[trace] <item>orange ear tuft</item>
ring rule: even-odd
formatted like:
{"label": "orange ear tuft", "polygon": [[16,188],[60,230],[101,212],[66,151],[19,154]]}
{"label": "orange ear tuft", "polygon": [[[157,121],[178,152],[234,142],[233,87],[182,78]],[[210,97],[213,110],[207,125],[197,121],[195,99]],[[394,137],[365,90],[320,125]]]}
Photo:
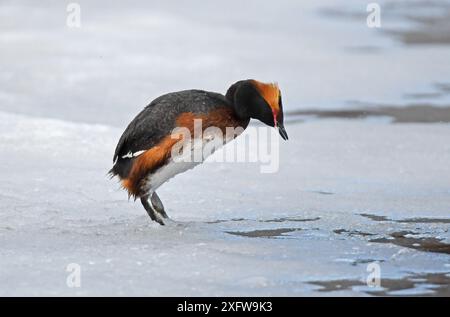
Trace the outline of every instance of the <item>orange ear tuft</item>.
{"label": "orange ear tuft", "polygon": [[277,83],[263,83],[252,79],[252,83],[272,109],[277,113],[279,112],[279,101],[280,91]]}

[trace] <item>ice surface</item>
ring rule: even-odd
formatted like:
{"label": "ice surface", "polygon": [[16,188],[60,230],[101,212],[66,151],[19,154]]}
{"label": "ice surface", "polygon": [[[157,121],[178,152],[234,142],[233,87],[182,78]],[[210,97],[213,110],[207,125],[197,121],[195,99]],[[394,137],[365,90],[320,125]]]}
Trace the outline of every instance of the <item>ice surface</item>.
{"label": "ice surface", "polygon": [[[133,1],[125,3],[106,1],[75,1],[81,5],[81,28],[68,28],[66,23],[67,14],[65,1],[1,1],[0,10],[0,110],[85,122],[113,124],[121,127],[127,124],[140,109],[162,93],[191,88],[205,89],[224,93],[231,83],[244,78],[254,78],[266,81],[278,81],[282,90],[286,110],[313,108],[340,108],[349,106],[349,101],[402,105],[416,102],[449,105],[450,95],[442,93],[434,85],[448,82],[450,67],[448,60],[450,50],[449,45],[407,46],[389,35],[389,31],[407,28],[414,30],[424,24],[411,19],[417,15],[429,16],[429,1],[417,1],[413,7],[408,1],[379,1],[382,9],[382,29],[367,28],[366,3],[356,0],[334,1],[329,0],[311,1],[283,0],[274,5],[273,1],[251,0],[247,1],[231,0],[225,4],[203,0],[194,3],[175,1]],[[448,12],[450,1],[441,0],[438,12]],[[418,94],[431,97],[418,100],[404,97]]]}
{"label": "ice surface", "polygon": [[[362,282],[368,277],[367,264],[378,260],[382,279],[401,281],[407,275],[448,272],[449,215],[450,197],[450,125],[394,124],[378,122],[334,120],[322,120],[287,126],[291,140],[280,144],[281,158],[279,173],[261,174],[257,163],[207,163],[175,178],[161,188],[159,194],[173,220],[165,227],[152,223],[139,203],[130,202],[115,180],[109,180],[105,173],[110,167],[114,146],[122,130],[104,125],[90,125],[5,113],[0,114],[0,151],[2,155],[0,193],[0,295],[324,295],[320,286],[308,282],[344,280]],[[446,244],[447,253],[418,250],[394,237],[397,232],[407,232],[406,237],[436,237]],[[66,266],[74,262],[81,266],[81,288],[68,288]],[[366,295],[375,289],[357,284],[331,294]],[[431,289],[423,282],[420,286],[400,289],[400,293],[427,293]],[[382,238],[401,243],[369,242]],[[417,221],[398,221],[422,217]],[[422,218],[442,220],[426,222]]]}
{"label": "ice surface", "polygon": [[[302,124],[287,124],[290,141],[280,143],[280,171],[274,174],[261,174],[258,163],[207,163],[170,181],[158,191],[172,220],[165,228],[151,222],[140,204],[129,201],[116,180],[108,180],[114,148],[126,124],[150,101],[164,92],[193,88],[224,92],[230,84],[245,77],[280,82],[286,110],[387,104],[396,107],[411,104],[449,106],[450,41],[446,40],[450,2],[406,1],[381,1],[382,29],[367,28],[365,4],[358,0],[282,1],[236,1],[219,2],[135,1],[125,3],[106,1],[77,1],[81,6],[81,28],[67,28],[66,2],[48,1],[1,1],[0,7],[0,260],[0,295],[353,295],[450,294],[449,216],[450,208],[450,126],[446,124],[390,124],[391,118],[359,120],[309,120]],[[72,262],[81,266],[81,288],[67,287],[68,267]],[[372,262],[380,263],[382,288],[370,288],[366,284]]]}

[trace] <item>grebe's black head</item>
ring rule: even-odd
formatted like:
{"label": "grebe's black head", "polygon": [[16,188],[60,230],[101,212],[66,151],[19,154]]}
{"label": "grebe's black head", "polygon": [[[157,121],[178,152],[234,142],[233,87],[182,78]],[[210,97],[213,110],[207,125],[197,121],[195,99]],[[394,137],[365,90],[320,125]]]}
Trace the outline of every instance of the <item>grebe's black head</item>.
{"label": "grebe's black head", "polygon": [[278,128],[280,134],[283,139],[287,140],[288,136],[284,127],[283,120],[283,113],[281,92],[277,84],[268,83],[269,84],[250,79],[248,80],[238,81],[229,88],[226,94],[226,98],[232,103],[237,114],[242,119],[255,118],[267,125],[273,127]]}

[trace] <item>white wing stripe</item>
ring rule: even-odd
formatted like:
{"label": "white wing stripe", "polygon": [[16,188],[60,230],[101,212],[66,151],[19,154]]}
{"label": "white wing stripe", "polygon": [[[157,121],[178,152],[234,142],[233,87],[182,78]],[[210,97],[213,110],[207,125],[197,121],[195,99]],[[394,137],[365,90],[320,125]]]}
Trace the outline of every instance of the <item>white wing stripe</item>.
{"label": "white wing stripe", "polygon": [[131,151],[127,153],[128,154],[122,156],[123,159],[127,158],[131,158],[136,157],[140,155],[146,151],[144,150],[140,150],[142,151],[138,151],[134,153],[131,152]]}

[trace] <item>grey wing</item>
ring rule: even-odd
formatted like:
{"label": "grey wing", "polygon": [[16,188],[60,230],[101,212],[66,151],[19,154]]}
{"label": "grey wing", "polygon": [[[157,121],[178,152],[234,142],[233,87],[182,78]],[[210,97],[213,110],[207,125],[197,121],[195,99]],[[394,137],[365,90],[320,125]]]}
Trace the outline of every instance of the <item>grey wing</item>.
{"label": "grey wing", "polygon": [[170,134],[176,126],[176,119],[179,114],[185,112],[194,112],[205,113],[214,108],[227,104],[223,95],[197,90],[189,90],[164,95],[154,100],[135,117],[130,123],[122,135],[116,147],[113,159],[114,165],[112,170],[110,171],[112,175],[126,176],[130,168],[133,157],[133,154],[148,150],[157,144],[161,139]]}
{"label": "grey wing", "polygon": [[[151,116],[146,116],[146,108],[141,113],[132,120],[123,133],[116,147],[113,159],[114,163],[119,157],[121,157],[130,151],[133,152],[140,151],[136,149],[144,145],[142,141],[144,133],[145,132],[143,128],[145,121],[151,120]],[[151,134],[151,128],[145,134]],[[152,125],[148,121],[146,125]],[[138,140],[141,140],[139,144]]]}
{"label": "grey wing", "polygon": [[187,90],[178,92],[166,94],[154,100],[130,123],[121,137],[115,151],[113,162],[119,157],[127,154],[149,149],[155,145],[165,136],[169,134],[175,127],[175,122],[178,115],[183,112],[193,112],[206,113],[212,109],[221,106],[228,105],[228,103],[223,95],[199,90]]}
{"label": "grey wing", "polygon": [[164,128],[164,126],[161,122],[161,118],[157,118],[155,111],[148,105],[141,113],[136,116],[128,126],[122,135],[116,147],[113,159],[114,162],[124,156],[149,149],[155,145],[171,130],[169,125]]}

